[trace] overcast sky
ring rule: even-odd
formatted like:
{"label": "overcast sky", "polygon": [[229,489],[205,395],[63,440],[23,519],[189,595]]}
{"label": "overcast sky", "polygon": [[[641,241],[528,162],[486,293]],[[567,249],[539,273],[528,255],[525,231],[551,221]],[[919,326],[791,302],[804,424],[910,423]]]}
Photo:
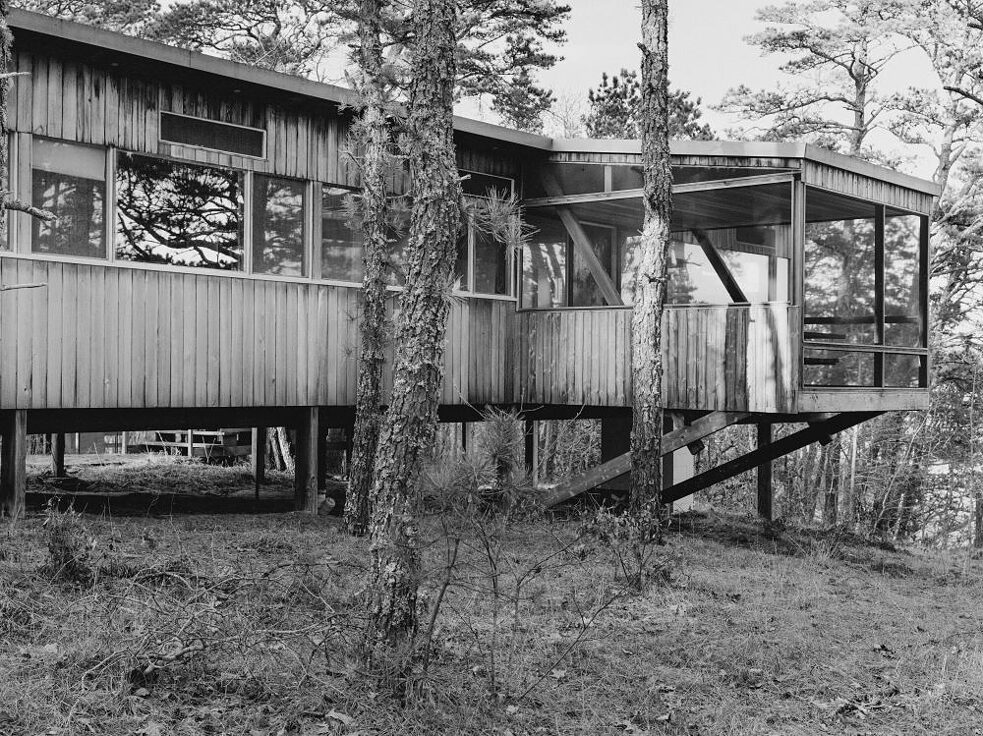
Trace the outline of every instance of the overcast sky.
{"label": "overcast sky", "polygon": [[[762,0],[678,0],[670,3],[670,76],[672,86],[690,90],[708,102],[717,102],[727,89],[745,80],[761,85],[773,83],[777,77],[774,61],[761,58],[757,51],[744,43],[743,38],[761,27],[754,20],[755,10],[763,4]],[[543,75],[544,81],[555,90],[580,91],[600,83],[600,71],[616,72],[623,67],[638,68],[640,53],[636,45],[639,40],[640,9],[636,0],[566,0],[574,9],[567,25],[569,41],[560,51],[565,58],[553,69]]]}
{"label": "overcast sky", "polygon": [[[734,123],[733,119],[709,108],[719,102],[727,90],[744,82],[753,88],[772,88],[783,79],[777,68],[783,59],[773,56],[762,56],[759,50],[745,42],[744,38],[764,27],[754,19],[756,10],[768,4],[768,0],[670,0],[670,80],[673,87],[685,89],[702,98],[705,118],[722,136]],[[585,100],[587,90],[599,84],[602,72],[615,73],[624,67],[636,69],[639,65],[640,11],[638,0],[565,0],[573,9],[567,25],[568,42],[557,50],[564,58],[552,69],[541,74],[542,83],[559,94]],[[911,85],[926,86],[934,82],[930,67],[917,52],[908,52],[897,59],[881,80],[882,91],[889,92]],[[460,110],[461,114],[497,122],[488,111],[466,105]],[[885,134],[878,134],[878,144],[891,150],[896,144]]]}

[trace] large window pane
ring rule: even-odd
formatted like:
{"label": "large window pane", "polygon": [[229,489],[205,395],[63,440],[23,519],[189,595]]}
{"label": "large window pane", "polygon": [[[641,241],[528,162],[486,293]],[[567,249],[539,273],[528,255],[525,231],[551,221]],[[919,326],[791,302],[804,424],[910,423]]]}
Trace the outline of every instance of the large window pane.
{"label": "large window pane", "polygon": [[[600,288],[583,257],[580,256],[576,247],[571,247],[571,306],[600,306],[606,303]],[[590,242],[593,250],[606,273],[611,277],[613,270],[614,238],[615,232],[613,228],[596,225],[583,224],[582,227]]]}
{"label": "large window pane", "polygon": [[255,175],[253,187],[252,229],[253,239],[253,272],[292,276],[302,276],[304,272],[304,215],[305,209],[304,194],[305,184],[301,181],[261,175]]}
{"label": "large window pane", "polygon": [[352,193],[341,188],[323,186],[322,193],[321,278],[358,283],[363,281],[363,238],[360,228],[350,221],[347,199]]}
{"label": "large window pane", "polygon": [[465,291],[469,289],[469,243],[470,238],[469,229],[470,227],[466,220],[462,224],[456,244],[456,255],[454,271],[454,275],[456,288]]}
{"label": "large window pane", "polygon": [[522,308],[550,308],[566,305],[567,255],[567,238],[565,230],[558,222],[546,219],[530,218],[529,224],[536,229],[523,250],[522,263]]}
{"label": "large window pane", "polygon": [[805,338],[853,343],[874,344],[877,337],[875,321],[875,212],[873,204],[810,189],[807,198],[807,216],[805,244]]}
{"label": "large window pane", "polygon": [[508,295],[510,290],[509,285],[510,280],[508,270],[507,246],[490,234],[477,229],[474,233],[474,291],[483,294]]}
{"label": "large window pane", "polygon": [[731,301],[726,289],[714,270],[702,247],[675,240],[671,242],[668,270],[667,302],[673,304],[726,304]]}
{"label": "large window pane", "polygon": [[920,280],[919,257],[921,217],[916,215],[892,215],[888,213],[885,225],[885,271],[884,278],[885,344],[908,347],[921,345],[922,328],[920,314]]}
{"label": "large window pane", "polygon": [[182,163],[120,152],[118,157],[116,183],[117,190],[116,255],[121,260],[236,270],[242,269],[242,186],[240,173],[226,169]]}
{"label": "large window pane", "polygon": [[[788,300],[790,278],[792,191],[790,182],[746,187],[733,187],[684,192],[674,196],[671,246],[668,261],[669,276],[668,302],[678,304],[724,304],[740,301],[759,303]],[[638,231],[625,230],[620,249],[623,299],[629,304],[638,261]],[[727,288],[731,282],[737,286],[737,290]]]}
{"label": "large window pane", "polygon": [[32,218],[31,252],[99,258],[106,258],[105,212],[105,150],[52,141],[37,138],[33,145],[31,204],[55,215],[54,222]]}

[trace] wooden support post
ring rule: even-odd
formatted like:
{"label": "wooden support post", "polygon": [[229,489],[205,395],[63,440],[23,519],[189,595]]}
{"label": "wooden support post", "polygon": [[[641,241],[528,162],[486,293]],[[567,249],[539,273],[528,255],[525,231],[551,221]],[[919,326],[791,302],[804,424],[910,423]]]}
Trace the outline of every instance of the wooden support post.
{"label": "wooden support post", "polygon": [[[601,418],[600,456],[603,463],[611,460],[630,451],[630,438],[632,426],[632,417],[630,412],[613,416]],[[630,474],[625,474],[604,483],[600,487],[604,489],[625,492],[629,490],[630,480]]]}
{"label": "wooden support post", "polygon": [[129,432],[123,431],[121,434],[121,454],[129,454]]}
{"label": "wooden support post", "polygon": [[[329,431],[324,428],[319,426],[319,430],[316,439],[317,465],[317,488],[319,492],[325,491],[327,487],[327,468],[328,437]],[[333,440],[337,440],[339,432],[332,430],[330,433]]]}
{"label": "wooden support post", "polygon": [[258,500],[260,487],[265,481],[267,434],[267,427],[257,427],[252,429],[251,446],[251,464],[254,481],[255,495]]}
{"label": "wooden support post", "polygon": [[318,473],[316,440],[319,435],[319,410],[315,407],[308,407],[301,410],[296,433],[295,486],[295,510],[316,514],[318,509],[317,480]]}
{"label": "wooden support post", "polygon": [[[771,460],[767,460],[757,467],[757,509],[760,517],[770,522],[773,518],[773,499],[772,466]],[[772,442],[772,425],[762,423],[757,425],[757,448],[759,452]]]}
{"label": "wooden support post", "polygon": [[460,422],[461,441],[460,448],[463,454],[467,455],[468,449],[468,426],[469,426],[467,422]]}
{"label": "wooden support post", "polygon": [[355,428],[353,424],[347,426],[345,429],[345,475],[346,479],[351,466],[354,444],[354,438]]}
{"label": "wooden support post", "polygon": [[54,477],[65,477],[65,433],[56,433],[51,435],[51,447],[52,469]]}
{"label": "wooden support post", "polygon": [[526,419],[524,423],[525,428],[524,435],[524,460],[527,473],[532,477],[535,475],[535,442],[536,438],[535,433],[535,420]]}
{"label": "wooden support post", "polygon": [[24,514],[26,495],[27,423],[27,412],[22,410],[8,412],[0,417],[0,517],[6,516],[16,519]]}

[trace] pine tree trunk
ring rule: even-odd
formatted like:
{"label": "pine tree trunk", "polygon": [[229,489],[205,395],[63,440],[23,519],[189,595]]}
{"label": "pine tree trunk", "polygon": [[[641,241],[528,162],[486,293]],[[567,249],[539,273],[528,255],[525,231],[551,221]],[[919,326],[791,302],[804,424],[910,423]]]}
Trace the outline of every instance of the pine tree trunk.
{"label": "pine tree trunk", "polygon": [[360,124],[363,141],[362,184],[364,253],[363,308],[361,327],[361,345],[351,466],[344,515],[346,527],[352,535],[362,536],[367,532],[370,513],[370,496],[381,421],[382,385],[386,328],[386,270],[388,243],[387,230],[386,177],[389,134],[382,74],[381,21],[381,0],[362,0],[359,19],[359,58],[362,71],[362,91],[365,98],[365,106]]}
{"label": "pine tree trunk", "polygon": [[407,152],[411,177],[412,199],[407,277],[394,335],[393,391],[382,425],[376,462],[370,527],[373,577],[367,653],[380,652],[388,656],[409,657],[417,624],[417,595],[420,565],[412,507],[424,460],[431,454],[436,429],[438,400],[443,370],[443,350],[461,210],[461,188],[455,162],[452,107],[455,76],[455,0],[417,0],[413,8],[414,45],[411,55],[411,84],[407,123]]}
{"label": "pine tree trunk", "polygon": [[642,112],[640,125],[642,138],[644,222],[633,289],[632,352],[633,425],[631,435],[631,458],[630,512],[640,527],[647,527],[658,535],[662,515],[661,492],[662,488],[661,443],[663,424],[662,392],[661,325],[666,293],[667,266],[666,255],[669,246],[672,178],[668,134],[668,79],[667,0],[642,0]]}
{"label": "pine tree trunk", "polygon": [[973,547],[976,549],[983,549],[983,494],[978,490],[974,489],[974,526]]}

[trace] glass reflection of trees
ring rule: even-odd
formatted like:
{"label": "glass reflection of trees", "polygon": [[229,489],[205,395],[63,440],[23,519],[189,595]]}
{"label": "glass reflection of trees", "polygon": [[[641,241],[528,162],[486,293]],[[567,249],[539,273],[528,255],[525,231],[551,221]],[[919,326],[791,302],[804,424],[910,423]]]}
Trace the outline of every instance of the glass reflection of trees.
{"label": "glass reflection of trees", "polygon": [[304,182],[300,181],[256,174],[253,181],[252,233],[253,237],[253,272],[291,276],[304,276]]}
{"label": "glass reflection of trees", "polygon": [[32,217],[32,252],[99,258],[106,258],[104,215],[105,181],[92,179],[37,169],[33,169],[32,204],[55,215],[54,221],[46,221]]}
{"label": "glass reflection of trees", "polygon": [[872,344],[876,337],[874,304],[875,288],[875,223],[872,213],[870,218],[807,223],[805,249],[805,302],[807,338]]}
{"label": "glass reflection of trees", "polygon": [[356,283],[361,283],[363,279],[363,238],[360,226],[354,216],[354,207],[349,200],[353,193],[348,190],[324,185],[322,192],[321,274],[323,278]]}
{"label": "glass reflection of trees", "polygon": [[116,256],[122,260],[233,270],[241,270],[243,266],[242,227],[243,215],[242,176],[240,172],[216,167],[189,164],[120,152],[117,163]]}
{"label": "glass reflection of trees", "polygon": [[565,230],[555,221],[531,217],[528,224],[536,230],[523,249],[522,268],[522,308],[554,308],[566,305],[567,257],[567,238]]}
{"label": "glass reflection of trees", "polygon": [[921,335],[921,319],[919,313],[920,297],[919,256],[921,217],[914,215],[888,215],[885,221],[885,272],[884,276],[885,344],[908,347],[919,346]]}

